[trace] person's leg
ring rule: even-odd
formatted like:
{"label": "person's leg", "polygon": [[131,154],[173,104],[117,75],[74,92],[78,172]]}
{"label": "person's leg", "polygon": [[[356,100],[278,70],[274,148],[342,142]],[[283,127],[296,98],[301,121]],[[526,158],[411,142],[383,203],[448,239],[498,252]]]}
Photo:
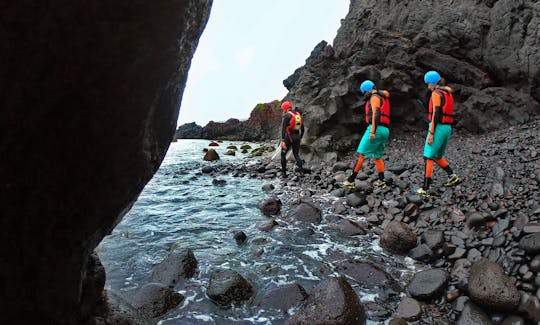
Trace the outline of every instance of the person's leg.
{"label": "person's leg", "polygon": [[433,159],[437,165],[443,169],[448,175],[449,176],[453,174],[453,171],[446,159],[442,158],[437,158]]}
{"label": "person's leg", "polygon": [[427,158],[425,160],[425,173],[424,182],[422,188],[423,190],[427,192],[429,189],[432,181],[433,169],[433,163],[434,163],[433,159]]}
{"label": "person's leg", "polygon": [[286,149],[281,148],[281,158],[282,172],[282,176],[285,177],[286,177],[286,156],[292,144],[289,139],[285,139]]}
{"label": "person's leg", "polygon": [[357,162],[354,168],[353,173],[349,176],[347,180],[349,183],[353,183],[355,180],[359,172],[362,168],[364,160],[364,156],[363,154],[359,154]]}
{"label": "person's leg", "polygon": [[380,158],[379,158],[374,159],[374,160],[377,172],[378,172],[378,180],[380,181],[384,181],[384,173],[385,169],[383,160]]}
{"label": "person's leg", "polygon": [[302,161],[300,158],[299,154],[300,144],[301,140],[299,136],[293,138],[292,147],[293,154],[300,172],[300,174],[303,174],[303,170]]}

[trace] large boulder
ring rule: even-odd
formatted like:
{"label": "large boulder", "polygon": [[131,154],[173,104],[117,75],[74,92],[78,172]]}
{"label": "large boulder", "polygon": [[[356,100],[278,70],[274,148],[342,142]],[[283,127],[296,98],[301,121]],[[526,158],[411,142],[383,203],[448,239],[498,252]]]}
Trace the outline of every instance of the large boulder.
{"label": "large boulder", "polygon": [[221,306],[226,307],[232,303],[237,304],[250,300],[254,292],[252,285],[241,275],[235,271],[227,269],[217,269],[211,272],[207,292],[208,297],[217,304]]}
{"label": "large boulder", "polygon": [[277,215],[280,214],[281,210],[282,203],[281,202],[277,197],[270,197],[259,203],[259,208],[261,211],[261,213],[267,216]]}
{"label": "large boulder", "polygon": [[152,274],[152,279],[157,282],[161,283],[172,288],[185,279],[193,277],[197,269],[198,263],[191,249],[187,249],[183,251],[170,253],[163,261],[154,267]]}
{"label": "large boulder", "polygon": [[319,224],[322,219],[322,212],[320,208],[313,203],[307,202],[303,202],[296,206],[290,211],[286,215],[287,219],[291,220],[295,222],[301,222]]}
{"label": "large boulder", "polygon": [[2,242],[11,244],[1,249],[0,286],[0,304],[2,323],[54,323],[58,324],[81,323],[91,315],[82,313],[80,304],[86,265],[91,252],[124,216],[158,168],[171,142],[192,56],[209,15],[212,0],[167,0],[156,2],[118,0],[41,2],[17,1],[3,3],[1,32],[3,43],[0,59],[3,63],[0,84],[2,90],[0,132],[0,195],[3,207],[0,220],[0,237]]}
{"label": "large boulder", "polygon": [[[374,0],[353,1],[332,45],[325,42],[318,43],[303,65],[282,83],[289,91],[285,99],[306,108],[305,123],[308,127],[303,139],[307,159],[327,159],[329,151],[334,155],[334,160],[348,154],[357,145],[364,122],[358,112],[364,101],[358,89],[361,81],[366,79],[379,80],[377,87],[388,89],[392,96],[392,128],[399,129],[424,128],[428,91],[423,82],[423,74],[430,69],[439,71],[455,91],[457,128],[464,128],[473,132],[483,132],[511,125],[521,125],[538,118],[540,110],[540,50],[540,41],[537,36],[540,31],[540,3],[534,0],[462,1],[445,0],[428,2],[419,0],[381,2]],[[339,124],[340,128],[328,127]]]}
{"label": "large boulder", "polygon": [[468,288],[471,299],[480,306],[493,310],[505,312],[512,312],[518,307],[520,300],[520,295],[517,289],[514,285],[509,277],[505,275],[501,266],[494,262],[485,259],[481,259],[472,265],[470,272]]}
{"label": "large boulder", "polygon": [[384,248],[390,251],[398,253],[405,254],[411,249],[415,247],[417,243],[417,237],[408,225],[402,222],[396,221],[392,221],[385,227],[381,236],[380,237],[380,245]]}
{"label": "large boulder", "polygon": [[149,318],[152,318],[160,316],[179,305],[184,300],[184,296],[177,292],[161,284],[151,283],[143,287],[130,297],[130,303],[138,310],[140,314]]}
{"label": "large boulder", "polygon": [[286,324],[292,325],[299,324],[321,325],[326,324],[338,325],[361,324],[365,324],[365,313],[364,308],[356,294],[349,284],[342,276],[338,278],[330,278],[322,282],[314,288],[308,298],[297,313],[287,320]]}
{"label": "large boulder", "polygon": [[205,154],[203,158],[206,161],[210,161],[219,160],[220,158],[218,153],[213,149],[209,149]]}

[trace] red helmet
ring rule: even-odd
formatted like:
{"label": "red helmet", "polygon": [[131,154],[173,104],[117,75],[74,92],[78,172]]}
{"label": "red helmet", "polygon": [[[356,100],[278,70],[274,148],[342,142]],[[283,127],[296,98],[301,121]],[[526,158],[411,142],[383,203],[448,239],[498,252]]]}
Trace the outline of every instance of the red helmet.
{"label": "red helmet", "polygon": [[281,107],[283,111],[286,111],[292,108],[294,106],[288,101],[286,101],[282,103]]}

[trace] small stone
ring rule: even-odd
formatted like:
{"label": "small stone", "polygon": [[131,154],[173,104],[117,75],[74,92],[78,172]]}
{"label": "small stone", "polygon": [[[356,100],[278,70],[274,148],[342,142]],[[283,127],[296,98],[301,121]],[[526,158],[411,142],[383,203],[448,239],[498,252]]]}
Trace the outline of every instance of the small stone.
{"label": "small stone", "polygon": [[262,186],[262,190],[266,192],[270,192],[274,190],[275,189],[274,185],[270,184],[266,184]]}
{"label": "small stone", "polygon": [[238,231],[234,233],[233,237],[239,245],[244,243],[247,238],[246,234],[242,231]]}
{"label": "small stone", "polygon": [[457,325],[493,325],[489,316],[481,309],[470,301],[465,304],[465,305],[461,314],[456,324]]}
{"label": "small stone", "polygon": [[423,262],[427,263],[428,262],[433,258],[433,251],[426,244],[422,244],[410,250],[408,254],[412,259]]}
{"label": "small stone", "polygon": [[259,225],[258,229],[265,232],[271,231],[274,227],[278,225],[277,221],[276,221],[273,219],[270,220]]}
{"label": "small stone", "polygon": [[441,248],[444,242],[444,233],[443,231],[435,230],[426,230],[422,236],[422,240],[430,249],[435,250]]}
{"label": "small stone", "polygon": [[467,251],[464,249],[460,247],[458,247],[453,254],[448,257],[451,260],[461,259],[465,254]]}
{"label": "small stone", "polygon": [[419,320],[422,313],[422,310],[419,302],[414,299],[406,297],[402,300],[398,306],[397,311],[397,315],[407,321],[415,321]]}
{"label": "small stone", "polygon": [[439,269],[429,269],[427,270],[421,271],[415,274],[407,289],[409,293],[413,298],[424,301],[428,301],[439,298],[443,293],[443,292],[448,280],[448,275],[445,270]]}

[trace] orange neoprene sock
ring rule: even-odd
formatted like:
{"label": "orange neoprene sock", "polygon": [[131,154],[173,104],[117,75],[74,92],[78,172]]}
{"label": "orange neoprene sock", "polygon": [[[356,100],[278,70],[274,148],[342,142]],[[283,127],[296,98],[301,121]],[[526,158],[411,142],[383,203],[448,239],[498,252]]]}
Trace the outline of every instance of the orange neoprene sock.
{"label": "orange neoprene sock", "polygon": [[437,164],[439,166],[444,169],[445,168],[450,164],[445,160],[447,159],[441,158],[436,159],[438,158],[434,159],[433,159]]}
{"label": "orange neoprene sock", "polygon": [[433,172],[433,162],[435,162],[431,159],[426,159],[425,176],[425,178],[432,178]]}
{"label": "orange neoprene sock", "polygon": [[358,160],[356,164],[354,169],[354,173],[358,173],[362,168],[364,159],[364,157],[361,153],[358,158]]}
{"label": "orange neoprene sock", "polygon": [[384,164],[383,160],[379,158],[380,159],[374,159],[375,164],[377,172],[380,173],[384,172]]}

